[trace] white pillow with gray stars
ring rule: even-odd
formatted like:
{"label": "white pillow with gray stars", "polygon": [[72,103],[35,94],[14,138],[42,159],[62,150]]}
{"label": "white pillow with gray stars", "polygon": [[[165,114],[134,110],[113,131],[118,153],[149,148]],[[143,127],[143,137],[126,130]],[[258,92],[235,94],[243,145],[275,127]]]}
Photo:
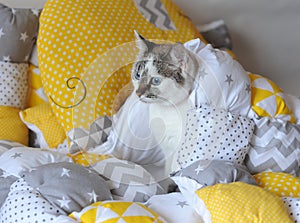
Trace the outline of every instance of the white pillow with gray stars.
{"label": "white pillow with gray stars", "polygon": [[[246,116],[251,108],[251,95],[250,80],[247,73],[241,65],[226,52],[218,49],[213,48],[210,44],[205,45],[200,39],[197,39],[186,42],[184,45],[186,48],[196,54],[200,64],[199,73],[196,79],[197,85],[195,91],[191,94],[191,98],[197,105],[206,104],[235,113]],[[197,97],[194,97],[196,93]]]}
{"label": "white pillow with gray stars", "polygon": [[40,11],[35,9],[17,9],[8,7],[0,3],[0,61],[11,62],[18,62],[16,63],[24,62],[28,62],[35,42],[37,38],[38,32],[38,28]]}
{"label": "white pillow with gray stars", "polygon": [[152,210],[154,211],[168,221],[166,222],[179,223],[185,222],[192,223],[196,223],[203,222],[201,216],[197,214],[197,213],[192,205],[191,206],[185,197],[184,197],[182,193],[178,192],[174,192],[172,193],[160,195],[155,195],[150,198],[145,204],[147,206]]}
{"label": "white pillow with gray stars", "polygon": [[72,162],[72,159],[64,154],[53,151],[36,148],[27,147],[23,146],[24,147],[15,147],[4,152],[0,157],[0,168],[13,176],[20,177],[20,172],[29,170],[28,171],[45,164],[61,162]]}

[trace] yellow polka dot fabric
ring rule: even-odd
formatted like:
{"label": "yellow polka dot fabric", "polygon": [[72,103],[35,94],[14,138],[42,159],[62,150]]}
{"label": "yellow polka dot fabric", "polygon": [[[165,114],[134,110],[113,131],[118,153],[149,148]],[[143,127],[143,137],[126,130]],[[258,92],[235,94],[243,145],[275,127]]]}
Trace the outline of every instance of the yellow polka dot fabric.
{"label": "yellow polka dot fabric", "polygon": [[20,116],[23,122],[41,138],[44,140],[46,145],[42,145],[42,147],[51,148],[57,148],[59,144],[64,143],[62,142],[66,139],[66,135],[61,125],[52,111],[51,107],[49,103],[44,103],[27,109],[20,112]]}
{"label": "yellow polka dot fabric", "polygon": [[284,197],[300,197],[300,179],[290,174],[285,173],[281,172],[264,172],[254,175],[255,180],[257,181],[258,185],[269,191],[274,193],[279,196]]}
{"label": "yellow polka dot fabric", "polygon": [[29,70],[29,93],[28,98],[27,107],[33,107],[40,104],[47,102],[48,100],[44,92],[44,90],[41,77],[39,68],[31,64],[30,63]]}
{"label": "yellow polka dot fabric", "polygon": [[236,182],[228,184],[218,184],[213,186],[209,186],[195,192],[204,202],[211,214],[212,222],[215,223],[226,223],[230,222],[241,223],[265,223],[269,222],[276,223],[287,223],[292,222],[283,203],[279,197],[259,187],[240,182]]}
{"label": "yellow polka dot fabric", "polygon": [[97,202],[85,208],[80,212],[74,212],[69,216],[82,223],[93,223],[97,222],[110,223],[126,222],[127,223],[166,223],[166,221],[156,213],[142,204],[133,202],[109,201],[102,202]]}
{"label": "yellow polka dot fabric", "polygon": [[19,115],[20,109],[12,107],[4,106],[0,106],[0,139],[5,140],[9,140],[21,143],[22,144],[27,146],[28,144],[28,129],[25,124],[21,120]]}
{"label": "yellow polka dot fabric", "polygon": [[271,117],[280,119],[294,123],[295,119],[294,115],[292,111],[289,107],[286,101],[284,93],[275,83],[268,79],[259,75],[255,74],[249,73],[249,77],[251,80],[251,98],[252,108],[256,113],[259,116],[267,117]]}
{"label": "yellow polka dot fabric", "polygon": [[111,115],[111,106],[117,93],[131,78],[129,68],[135,58],[137,50],[133,42],[135,39],[133,30],[137,30],[140,34],[149,39],[167,40],[174,42],[185,42],[191,39],[201,37],[195,26],[171,0],[160,0],[177,30],[163,30],[150,23],[139,11],[132,0],[83,0],[79,1],[69,0],[48,0],[44,7],[40,20],[40,27],[38,39],[39,65],[45,90],[54,112],[66,132],[75,127],[80,127],[88,129],[95,117],[103,115]]}
{"label": "yellow polka dot fabric", "polygon": [[86,167],[108,158],[111,158],[111,156],[107,155],[95,154],[89,153],[82,151],[79,152],[74,154],[70,154],[71,158],[72,158],[73,162]]}

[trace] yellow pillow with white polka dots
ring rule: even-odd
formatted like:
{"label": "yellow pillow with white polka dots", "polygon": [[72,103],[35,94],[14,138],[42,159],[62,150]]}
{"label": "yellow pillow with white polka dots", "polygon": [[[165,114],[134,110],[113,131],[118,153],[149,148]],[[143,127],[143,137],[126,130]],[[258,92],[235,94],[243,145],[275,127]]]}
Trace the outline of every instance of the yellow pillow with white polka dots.
{"label": "yellow pillow with white polka dots", "polygon": [[166,221],[156,213],[144,205],[140,203],[131,202],[111,201],[106,201],[102,202],[97,202],[85,208],[79,212],[74,212],[70,214],[70,217],[82,223],[109,222],[114,223],[112,222],[141,223],[154,223],[152,222],[161,223],[166,223]]}
{"label": "yellow pillow with white polka dots", "polygon": [[134,41],[134,30],[136,30],[147,39],[166,40],[174,42],[185,42],[194,38],[202,38],[194,25],[171,0],[155,0],[150,2],[154,4],[145,4],[138,0],[82,0],[78,1],[70,0],[48,0],[44,7],[40,20],[40,26],[38,40],[38,57],[44,88],[54,112],[66,132],[74,128],[82,128],[89,129],[89,125],[98,117],[105,115],[110,115],[114,99],[120,89],[131,80],[129,65],[134,62],[137,51]]}
{"label": "yellow pillow with white polka dots", "polygon": [[254,175],[255,180],[257,181],[258,185],[269,191],[274,193],[279,196],[284,197],[300,197],[300,179],[290,174],[285,173],[281,172],[264,172]]}
{"label": "yellow pillow with white polka dots", "polygon": [[36,133],[41,148],[56,148],[66,140],[66,135],[60,123],[59,123],[50,106],[49,103],[43,103],[36,106],[27,109],[20,112],[20,116],[22,121],[26,124],[29,129]]}
{"label": "yellow pillow with white polka dots", "polygon": [[21,120],[19,116],[20,109],[18,108],[11,107],[7,106],[0,106],[0,139],[3,140],[10,140],[16,142],[18,142],[24,145],[28,145],[28,129],[24,123]]}
{"label": "yellow pillow with white polka dots", "polygon": [[244,223],[248,222],[255,223],[263,223],[267,222],[278,223],[285,223],[292,222],[286,209],[281,199],[276,195],[256,186],[240,182],[236,182],[228,184],[217,184],[213,186],[205,187],[195,192],[203,201],[211,214],[212,223],[229,223],[227,222]]}
{"label": "yellow pillow with white polka dots", "polygon": [[295,122],[295,118],[293,112],[289,107],[283,91],[276,84],[270,80],[262,76],[255,74],[249,73],[249,77],[251,80],[251,98],[252,108],[258,116],[271,117],[281,119],[285,121],[289,121],[293,123]]}

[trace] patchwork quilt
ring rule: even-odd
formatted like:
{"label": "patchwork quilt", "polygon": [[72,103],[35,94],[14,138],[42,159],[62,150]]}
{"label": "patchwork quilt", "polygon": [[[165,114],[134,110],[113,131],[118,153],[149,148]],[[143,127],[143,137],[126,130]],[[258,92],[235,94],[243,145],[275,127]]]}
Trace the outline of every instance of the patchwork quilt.
{"label": "patchwork quilt", "polygon": [[[101,0],[62,1],[48,0],[43,10],[29,9],[16,9],[0,4],[0,223],[49,222],[63,223],[128,222],[190,223],[267,222],[277,223],[300,222],[300,99],[287,94],[268,78],[245,71],[230,50],[231,46],[225,24],[218,22],[207,26],[215,29],[203,29],[206,41],[188,17],[171,0]],[[168,123],[151,115],[153,107],[138,100],[136,94],[130,92],[130,64],[134,62],[137,51],[134,40],[133,27],[148,39],[176,42],[183,42],[186,49],[195,54],[202,64],[189,99],[190,107],[183,112],[163,111],[167,116],[179,112],[181,122]],[[165,125],[171,125],[172,134],[165,134]],[[215,39],[217,30],[221,32],[220,39]]]}

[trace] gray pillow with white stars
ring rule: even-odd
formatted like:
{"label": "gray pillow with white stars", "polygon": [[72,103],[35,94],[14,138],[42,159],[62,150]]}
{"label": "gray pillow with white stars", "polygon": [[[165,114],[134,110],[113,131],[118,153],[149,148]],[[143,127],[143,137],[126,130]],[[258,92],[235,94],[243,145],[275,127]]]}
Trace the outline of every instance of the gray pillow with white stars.
{"label": "gray pillow with white stars", "polygon": [[24,63],[29,61],[32,50],[37,38],[38,32],[40,11],[35,9],[25,9],[11,8],[4,5],[0,3],[0,61]]}
{"label": "gray pillow with white stars", "polygon": [[194,180],[198,183],[204,186],[209,186],[214,185],[220,183],[229,183],[238,181],[254,185],[258,185],[253,177],[248,171],[245,166],[231,163],[233,162],[218,160],[198,160],[190,165],[170,175],[175,176],[186,177]]}
{"label": "gray pillow with white stars", "polygon": [[36,190],[49,202],[61,211],[62,213],[69,214],[74,211],[80,211],[87,206],[98,201],[108,200],[112,200],[112,195],[104,179],[95,172],[77,164],[65,162],[58,163],[54,163],[43,165],[31,171],[25,171],[21,173],[22,178],[32,187]]}
{"label": "gray pillow with white stars", "polygon": [[2,206],[5,201],[6,198],[10,190],[11,183],[12,185],[18,178],[6,172],[1,169],[0,170],[0,207]]}

